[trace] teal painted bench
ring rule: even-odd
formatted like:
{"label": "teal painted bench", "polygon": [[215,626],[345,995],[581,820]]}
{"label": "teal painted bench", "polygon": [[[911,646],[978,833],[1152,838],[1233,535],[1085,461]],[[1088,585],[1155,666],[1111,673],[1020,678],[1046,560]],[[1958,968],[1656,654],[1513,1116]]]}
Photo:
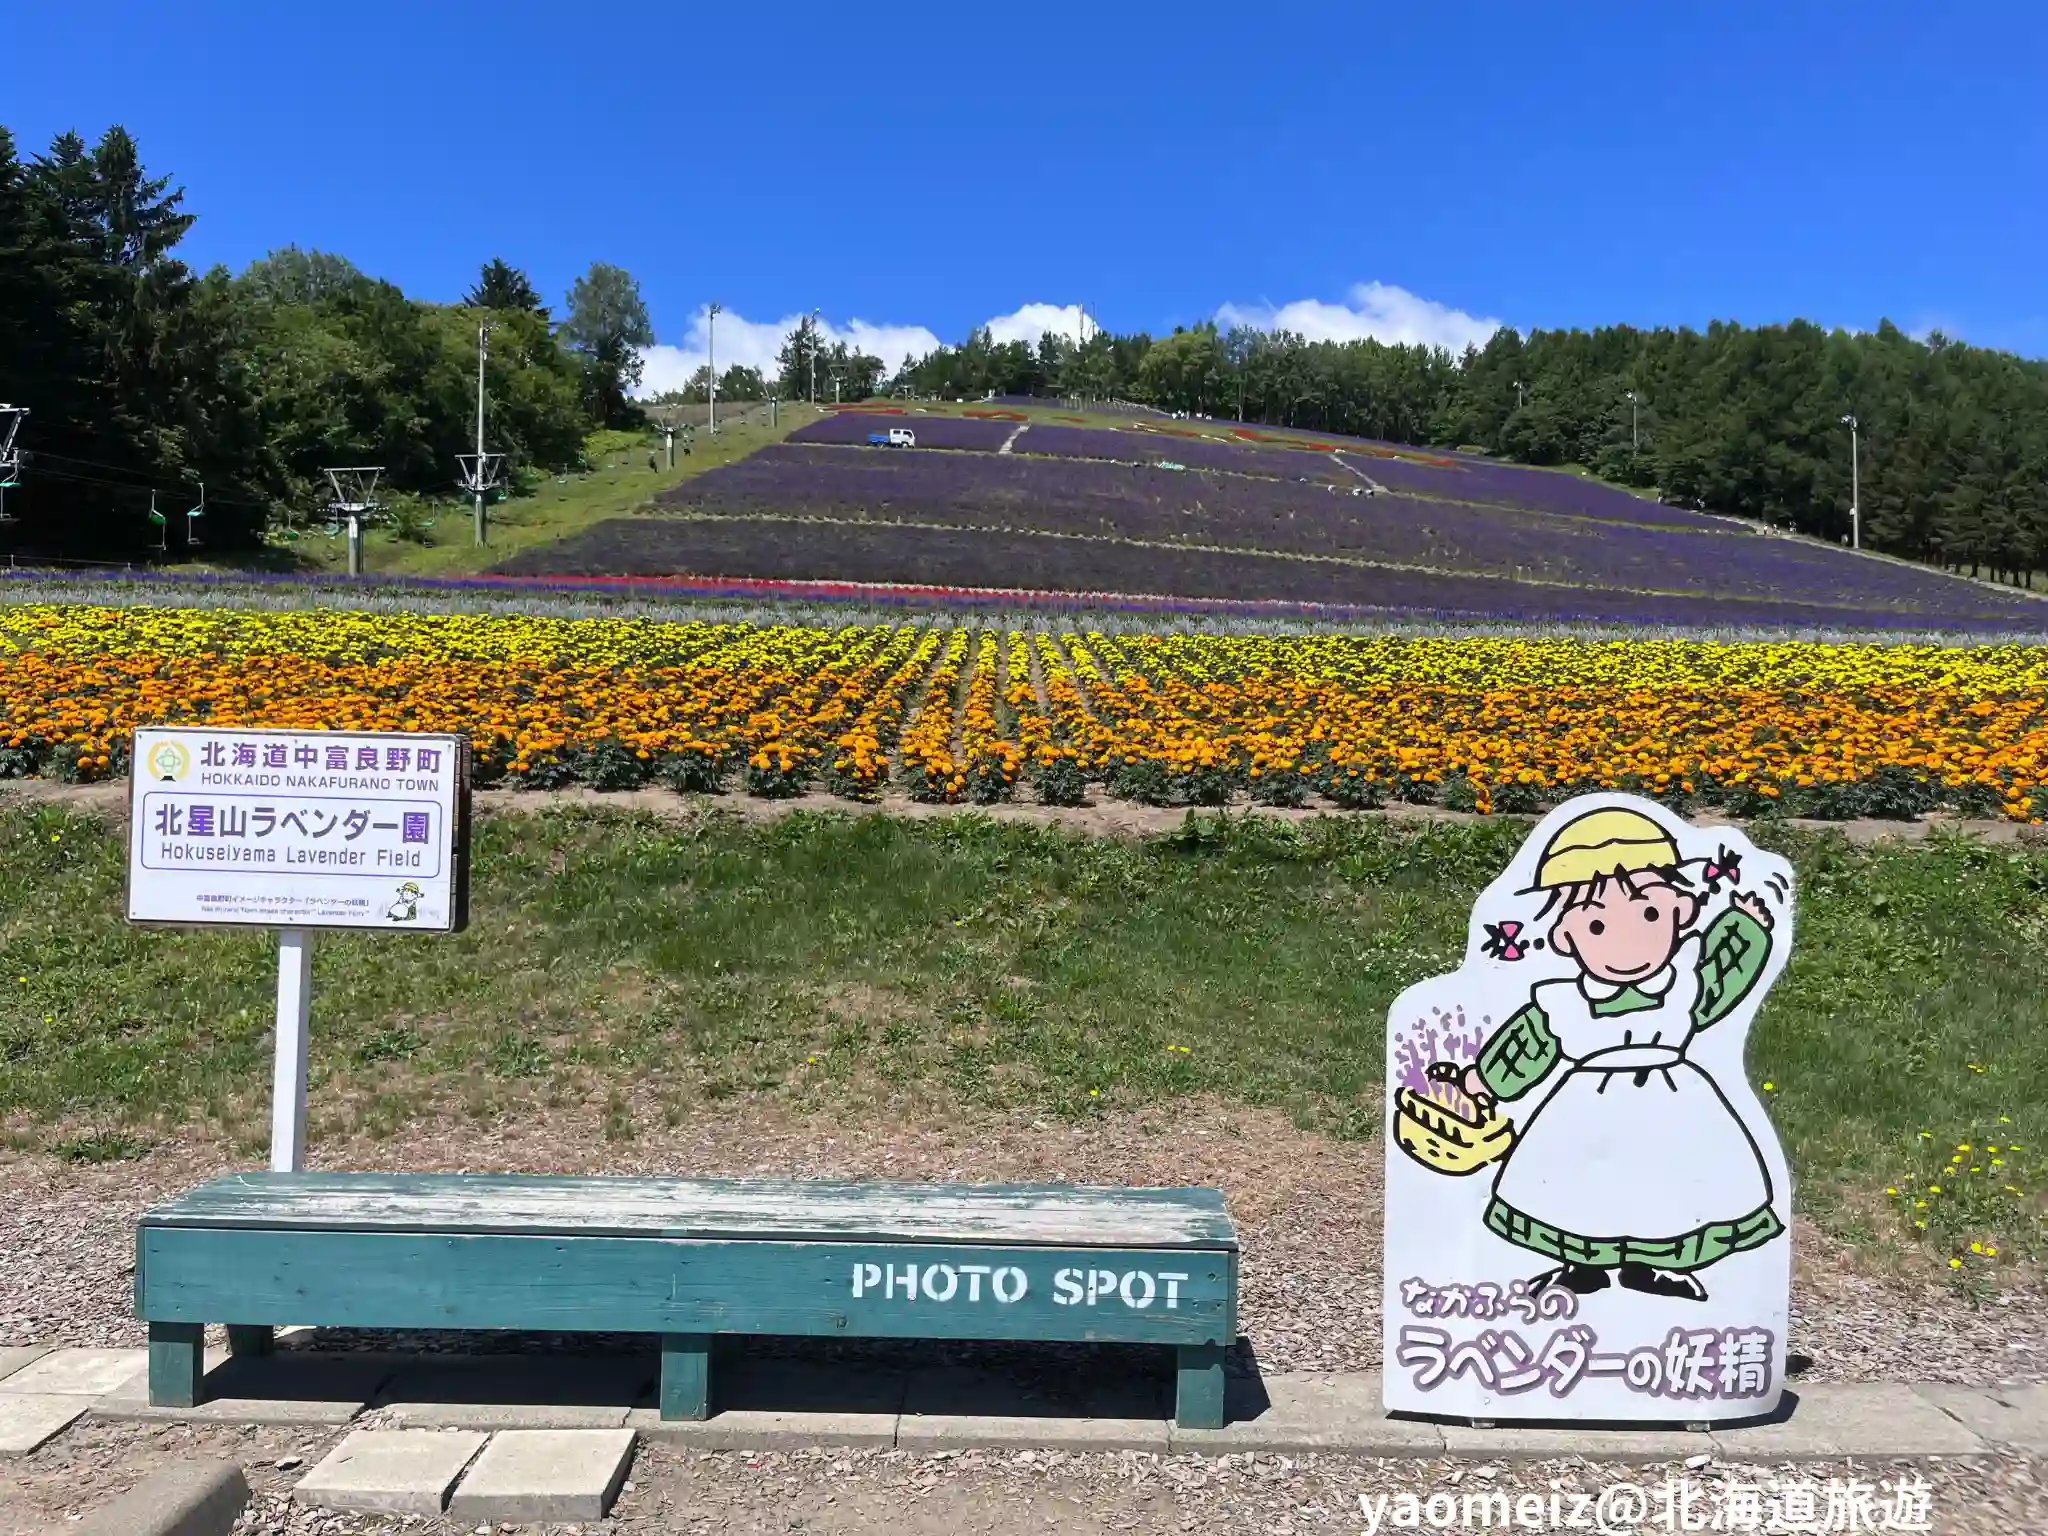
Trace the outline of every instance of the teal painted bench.
{"label": "teal painted bench", "polygon": [[203,1327],[225,1323],[234,1353],[267,1352],[276,1326],[644,1333],[661,1338],[660,1408],[664,1419],[705,1418],[711,1413],[713,1339],[720,1334],[952,1340],[1113,1342],[1172,1346],[1177,1352],[1176,1420],[1187,1428],[1223,1425],[1224,1353],[1236,1338],[1238,1242],[1219,1190],[522,1176],[250,1173],[219,1178],[144,1214],[137,1230],[136,1309],[149,1328],[149,1399],[155,1406],[190,1407],[201,1399]]}

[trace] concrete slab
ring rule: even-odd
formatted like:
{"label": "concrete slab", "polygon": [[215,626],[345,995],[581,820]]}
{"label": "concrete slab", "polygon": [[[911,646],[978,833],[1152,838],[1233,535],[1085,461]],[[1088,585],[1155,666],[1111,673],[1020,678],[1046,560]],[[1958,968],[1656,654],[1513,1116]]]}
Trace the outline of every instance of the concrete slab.
{"label": "concrete slab", "polygon": [[[0,1383],[27,1365],[50,1352],[50,1346],[16,1346],[12,1347],[0,1347]],[[5,1390],[4,1386],[0,1386],[0,1390]]]}
{"label": "concrete slab", "polygon": [[2048,1384],[2027,1384],[1971,1388],[1948,1386],[1921,1386],[1915,1390],[1965,1427],[1988,1441],[2039,1453],[2048,1453]]}
{"label": "concrete slab", "polygon": [[392,1372],[385,1358],[295,1351],[266,1356],[226,1357],[208,1371],[202,1385],[205,1401],[189,1408],[155,1407],[147,1403],[146,1386],[97,1400],[91,1409],[95,1419],[148,1422],[338,1425],[353,1421]]}
{"label": "concrete slab", "polygon": [[1226,1426],[1218,1431],[1170,1427],[1170,1445],[1173,1452],[1233,1452],[1263,1449],[1283,1453],[1326,1451],[1388,1456],[1440,1454],[1445,1446],[1443,1432],[1437,1425],[1386,1417],[1378,1373],[1305,1373],[1258,1378],[1231,1378],[1226,1387]]}
{"label": "concrete slab", "polygon": [[1745,1457],[1827,1458],[1848,1455],[1905,1457],[1984,1454],[1990,1449],[1985,1440],[1911,1387],[1894,1383],[1812,1383],[1785,1395],[1791,1410],[1778,1421],[1739,1427],[1717,1427],[1709,1432],[1716,1446],[1727,1455]]}
{"label": "concrete slab", "polygon": [[79,1418],[90,1405],[90,1400],[77,1395],[0,1393],[0,1456],[19,1456],[31,1453]]}
{"label": "concrete slab", "polygon": [[124,1494],[99,1507],[69,1529],[71,1536],[229,1536],[251,1493],[244,1474],[237,1464],[213,1461],[177,1462],[154,1472]]}
{"label": "concrete slab", "polygon": [[464,1470],[484,1447],[488,1436],[474,1431],[407,1430],[358,1430],[351,1433],[295,1487],[292,1498],[301,1505],[333,1510],[411,1515],[440,1515],[446,1508],[449,1494]]}
{"label": "concrete slab", "polygon": [[637,1409],[626,1417],[626,1425],[645,1435],[707,1448],[770,1449],[820,1445],[845,1446],[894,1445],[906,1384],[902,1373],[803,1361],[741,1357],[714,1369],[714,1416],[707,1420],[664,1422],[654,1408]]}
{"label": "concrete slab", "polygon": [[450,1520],[521,1524],[596,1521],[606,1516],[629,1470],[636,1435],[627,1429],[576,1430],[510,1430],[497,1433],[463,1477],[448,1506]]}
{"label": "concrete slab", "polygon": [[1073,1392],[1046,1397],[1001,1374],[958,1367],[937,1367],[910,1375],[896,1432],[900,1448],[925,1450],[987,1446],[1085,1450],[1136,1449],[1164,1452],[1168,1447],[1163,1382],[1150,1377],[1088,1382]]}
{"label": "concrete slab", "polygon": [[1439,1425],[1448,1453],[1509,1459],[1566,1456],[1579,1456],[1618,1461],[1658,1461],[1712,1453],[1716,1447],[1710,1435],[1704,1432],[1595,1426],[1535,1425],[1481,1429],[1468,1425]]}
{"label": "concrete slab", "polygon": [[377,1394],[376,1404],[411,1425],[478,1429],[615,1428],[623,1425],[630,1409],[654,1405],[659,1360],[651,1355],[598,1358],[547,1356],[471,1356],[399,1370]]}
{"label": "concrete slab", "polygon": [[65,1348],[52,1350],[0,1381],[0,1394],[12,1393],[74,1395],[86,1397],[146,1393],[147,1349]]}

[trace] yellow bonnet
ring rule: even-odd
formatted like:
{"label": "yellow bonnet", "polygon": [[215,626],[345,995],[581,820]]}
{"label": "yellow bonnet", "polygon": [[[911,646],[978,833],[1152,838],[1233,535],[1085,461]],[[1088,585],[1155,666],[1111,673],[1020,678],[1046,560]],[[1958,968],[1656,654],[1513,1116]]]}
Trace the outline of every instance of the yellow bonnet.
{"label": "yellow bonnet", "polygon": [[1674,868],[1682,862],[1673,838],[1659,825],[1641,812],[1619,806],[1588,812],[1563,826],[1550,840],[1539,861],[1533,889],[1550,890],[1581,884],[1619,870],[1631,873],[1654,868]]}

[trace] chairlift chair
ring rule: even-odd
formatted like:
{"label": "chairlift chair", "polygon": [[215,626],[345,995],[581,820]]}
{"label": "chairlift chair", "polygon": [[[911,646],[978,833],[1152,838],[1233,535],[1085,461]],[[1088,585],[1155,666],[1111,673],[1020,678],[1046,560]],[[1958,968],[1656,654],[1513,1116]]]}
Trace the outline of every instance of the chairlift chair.
{"label": "chairlift chair", "polygon": [[27,408],[0,403],[0,524],[15,521],[5,510],[5,492],[20,485],[21,452],[15,447],[15,438],[22,420],[29,413]]}

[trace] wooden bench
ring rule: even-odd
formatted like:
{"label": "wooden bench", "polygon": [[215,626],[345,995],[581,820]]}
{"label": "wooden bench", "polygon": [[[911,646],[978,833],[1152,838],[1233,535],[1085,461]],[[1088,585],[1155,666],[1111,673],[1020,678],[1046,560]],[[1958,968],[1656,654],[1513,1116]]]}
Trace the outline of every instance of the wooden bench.
{"label": "wooden bench", "polygon": [[1224,1421],[1224,1353],[1236,1336],[1238,1243],[1219,1190],[1055,1186],[957,1186],[785,1180],[257,1173],[221,1177],[145,1214],[138,1229],[135,1287],[138,1315],[148,1323],[151,1404],[189,1407],[201,1399],[203,1326],[226,1323],[233,1352],[268,1351],[275,1326],[648,1333],[661,1337],[660,1407],[664,1419],[706,1418],[711,1410],[714,1335],[1119,1342],[1173,1346],[1177,1351],[1176,1420],[1185,1427],[1218,1428]]}

